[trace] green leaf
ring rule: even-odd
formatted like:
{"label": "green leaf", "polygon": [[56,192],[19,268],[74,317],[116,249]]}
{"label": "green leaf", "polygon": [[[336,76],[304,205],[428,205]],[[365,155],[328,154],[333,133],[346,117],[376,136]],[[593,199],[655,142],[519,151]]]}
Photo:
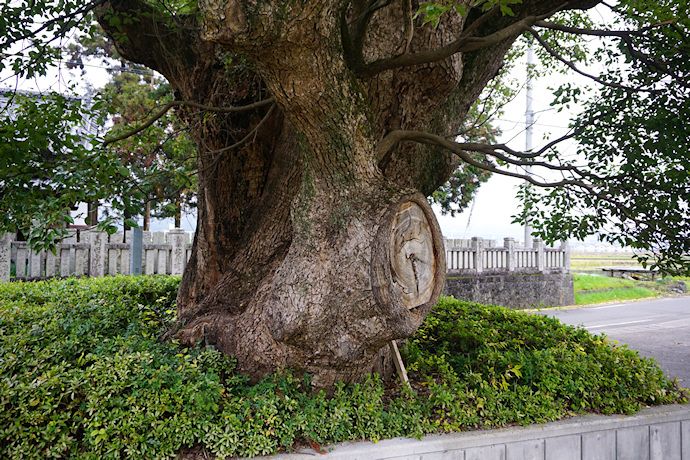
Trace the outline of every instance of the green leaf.
{"label": "green leaf", "polygon": [[130,218],[128,218],[124,220],[125,225],[126,225],[133,228],[139,228],[137,221]]}
{"label": "green leaf", "polygon": [[514,16],[514,12],[512,10],[508,5],[504,4],[500,4],[500,8],[502,15],[507,16]]}

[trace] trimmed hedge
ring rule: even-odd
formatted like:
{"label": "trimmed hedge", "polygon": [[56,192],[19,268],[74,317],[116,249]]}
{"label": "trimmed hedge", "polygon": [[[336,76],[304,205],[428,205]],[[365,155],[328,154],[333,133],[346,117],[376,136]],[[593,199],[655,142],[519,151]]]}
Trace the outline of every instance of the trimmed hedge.
{"label": "trimmed hedge", "polygon": [[158,277],[120,277],[0,284],[0,455],[4,458],[171,458],[182,452],[223,457],[269,454],[301,445],[402,436],[421,436],[427,433],[552,420],[579,411],[631,413],[643,406],[685,401],[677,385],[666,380],[654,362],[579,329],[561,325],[557,320],[447,299],[442,300],[404,350],[413,386],[386,385],[375,375],[356,385],[339,385],[332,396],[312,392],[308,376],[285,371],[252,385],[234,371],[234,361],[211,349],[183,349],[174,343],[159,343],[157,339],[175,320],[174,300],[180,278]]}

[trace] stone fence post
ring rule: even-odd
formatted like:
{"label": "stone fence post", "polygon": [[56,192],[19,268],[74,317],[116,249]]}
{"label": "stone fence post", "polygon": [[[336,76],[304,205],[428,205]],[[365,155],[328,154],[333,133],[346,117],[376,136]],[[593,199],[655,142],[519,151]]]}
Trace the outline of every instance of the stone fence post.
{"label": "stone fence post", "polygon": [[484,240],[479,237],[472,237],[472,248],[474,249],[475,263],[475,269],[476,273],[482,273],[484,266]]}
{"label": "stone fence post", "polygon": [[515,240],[507,236],[504,240],[504,247],[508,250],[506,263],[506,267],[509,272],[515,271],[516,265]]}
{"label": "stone fence post", "polygon": [[[61,276],[68,276],[74,274],[75,259],[74,261],[75,250],[66,247],[58,249],[60,252],[60,266],[59,268]],[[77,241],[76,230],[68,230],[68,236],[63,239],[61,243],[76,243]]]}
{"label": "stone fence post", "polygon": [[[167,274],[167,264],[168,260],[167,256],[168,254],[166,250],[158,250],[152,252],[157,253],[157,261],[156,272],[159,274]],[[165,233],[161,231],[157,232],[153,232],[152,239],[153,244],[160,245],[165,244]]]}
{"label": "stone fence post", "polygon": [[564,240],[561,244],[561,249],[563,252],[563,273],[569,273],[571,266],[571,249],[568,240]]}
{"label": "stone fence post", "polygon": [[89,233],[90,253],[90,258],[89,277],[100,277],[105,276],[106,245],[108,237],[107,233],[94,231]]}
{"label": "stone fence post", "polygon": [[130,235],[129,271],[129,275],[137,276],[142,275],[143,238],[143,232],[141,228],[132,228]]}
{"label": "stone fence post", "polygon": [[543,240],[539,238],[534,238],[533,243],[533,248],[536,249],[536,259],[537,271],[540,273],[544,273],[545,269],[545,264],[544,245]]}
{"label": "stone fence post", "polygon": [[8,282],[10,278],[11,264],[11,244],[15,236],[9,233],[5,233],[0,236],[0,281]]}
{"label": "stone fence post", "polygon": [[186,231],[180,228],[170,229],[168,236],[168,244],[171,244],[172,248],[171,257],[171,275],[182,275],[186,259]]}
{"label": "stone fence post", "polygon": [[37,278],[43,276],[42,262],[44,251],[37,251],[27,245],[27,249],[29,253],[29,276],[33,278]]}

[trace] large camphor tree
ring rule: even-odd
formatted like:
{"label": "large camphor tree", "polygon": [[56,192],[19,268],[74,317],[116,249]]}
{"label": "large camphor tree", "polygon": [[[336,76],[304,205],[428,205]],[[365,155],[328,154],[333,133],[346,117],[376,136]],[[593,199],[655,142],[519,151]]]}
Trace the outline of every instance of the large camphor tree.
{"label": "large camphor tree", "polygon": [[[612,178],[624,184],[626,175],[644,178],[647,172],[615,170],[623,151],[604,153],[600,162],[583,166],[557,157],[550,147],[536,152],[516,152],[505,146],[457,141],[456,136],[475,100],[503,66],[504,57],[519,36],[527,31],[543,41],[538,29],[553,34],[596,34],[590,30],[548,21],[552,16],[596,6],[599,0],[500,0],[421,3],[413,0],[204,0],[181,4],[139,0],[106,0],[87,5],[122,57],[155,70],[168,79],[176,97],[158,113],[173,109],[190,128],[198,150],[198,222],[192,253],[177,296],[179,327],[170,333],[185,343],[210,345],[237,358],[240,370],[255,378],[284,367],[310,372],[316,387],[330,387],[337,381],[352,381],[386,366],[386,344],[412,335],[440,296],[445,281],[445,257],[441,231],[426,198],[450,178],[459,161],[483,171],[523,177],[535,185],[565,186],[566,196],[551,196],[561,211],[573,203],[594,209],[593,215],[611,213],[620,220],[619,236],[647,248],[661,240],[661,249],[672,247],[676,255],[687,251],[689,243],[670,238],[687,220],[687,208],[666,209],[668,228],[654,228],[650,220],[636,215],[606,187]],[[632,41],[645,35],[636,31],[598,34],[619,38],[657,65],[658,80],[686,81],[686,74]],[[605,219],[578,220],[559,210],[553,234],[579,234],[603,226]],[[543,180],[520,172],[523,166],[544,167],[562,176],[554,180]],[[688,180],[686,167],[680,181],[669,181],[657,197],[681,193]],[[604,108],[581,122],[587,128],[619,112]],[[676,170],[671,156],[654,167]],[[602,81],[607,89],[624,87],[619,83]],[[77,5],[68,13],[81,14],[84,7]],[[648,239],[636,237],[643,226]],[[545,50],[560,56],[546,41]],[[572,136],[585,132],[585,128],[574,128]],[[642,87],[650,82],[630,83]]]}

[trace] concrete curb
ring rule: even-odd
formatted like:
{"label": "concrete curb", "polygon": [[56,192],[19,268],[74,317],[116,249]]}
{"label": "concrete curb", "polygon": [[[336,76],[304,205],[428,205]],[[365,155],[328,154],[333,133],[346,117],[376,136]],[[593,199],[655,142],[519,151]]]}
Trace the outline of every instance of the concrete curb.
{"label": "concrete curb", "polygon": [[448,459],[453,460],[578,460],[591,459],[690,460],[690,405],[670,405],[645,409],[632,416],[614,415],[610,416],[588,415],[538,425],[425,436],[422,440],[398,438],[374,442],[349,442],[325,447],[331,452],[321,455],[311,449],[304,449],[298,452],[258,458],[274,460],[294,460],[312,458],[355,460],[389,459],[430,460]]}

